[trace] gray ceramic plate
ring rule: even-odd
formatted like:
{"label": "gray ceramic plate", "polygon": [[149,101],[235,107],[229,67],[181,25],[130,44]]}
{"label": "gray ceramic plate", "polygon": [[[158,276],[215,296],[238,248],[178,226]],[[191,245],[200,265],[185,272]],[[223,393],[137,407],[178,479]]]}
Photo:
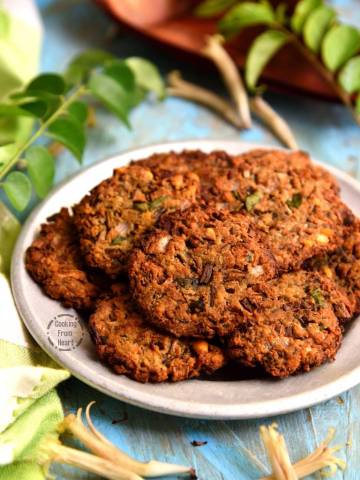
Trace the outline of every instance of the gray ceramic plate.
{"label": "gray ceramic plate", "polygon": [[[335,362],[326,365],[307,373],[279,381],[264,379],[224,380],[192,380],[176,384],[144,385],[114,374],[95,359],[93,347],[85,326],[76,322],[76,312],[64,308],[57,302],[46,297],[25,271],[23,259],[25,251],[37,233],[40,225],[50,215],[58,211],[61,206],[70,206],[79,200],[91,188],[110,175],[115,167],[126,165],[129,161],[145,157],[155,152],[188,149],[200,149],[207,151],[222,149],[230,153],[239,153],[259,146],[236,142],[214,141],[191,141],[150,146],[115,156],[88,168],[60,185],[33,211],[23,228],[16,246],[12,268],[12,287],[19,312],[32,335],[45,351],[59,363],[68,369],[79,379],[99,390],[123,401],[152,410],[190,417],[221,419],[240,419],[267,416],[293,411],[324,401],[360,383],[360,322],[354,322],[347,332]],[[333,168],[327,167],[339,180],[344,201],[359,215],[360,211],[360,185],[347,175]]]}

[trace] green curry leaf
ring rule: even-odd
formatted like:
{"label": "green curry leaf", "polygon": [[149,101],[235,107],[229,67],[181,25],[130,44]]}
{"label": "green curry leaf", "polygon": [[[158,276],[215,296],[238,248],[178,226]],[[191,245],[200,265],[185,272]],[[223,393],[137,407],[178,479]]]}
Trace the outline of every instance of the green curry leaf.
{"label": "green curry leaf", "polygon": [[360,32],[354,27],[347,25],[335,25],[325,35],[322,45],[322,58],[327,68],[331,71],[336,71],[354,55],[360,50]]}
{"label": "green curry leaf", "polygon": [[282,46],[287,42],[289,38],[287,34],[276,30],[267,30],[256,38],[249,50],[246,61],[245,68],[245,77],[247,86],[250,90],[254,90],[256,86],[259,77],[267,64]]}
{"label": "green curry leaf", "polygon": [[196,7],[195,12],[196,15],[202,17],[211,17],[221,13],[225,10],[229,8],[237,2],[237,0],[206,0]]}
{"label": "green curry leaf", "polygon": [[126,89],[123,85],[116,80],[113,76],[109,76],[102,73],[94,73],[90,79],[89,83],[89,87],[93,95],[107,108],[112,112],[130,129],[130,124],[128,119],[128,115],[135,100],[133,96]]}
{"label": "green curry leaf", "polygon": [[23,173],[19,171],[12,171],[6,178],[2,185],[2,187],[10,202],[15,209],[19,211],[23,211],[27,206],[30,200],[31,196],[32,188],[31,183],[27,176]]}
{"label": "green curry leaf", "polygon": [[37,91],[38,92],[45,92],[49,94],[58,95],[62,95],[65,91],[65,83],[63,78],[61,75],[52,73],[44,73],[34,78],[28,85],[26,89],[26,93],[31,94],[33,91],[35,95]]}
{"label": "green curry leaf", "polygon": [[244,28],[256,25],[270,25],[274,23],[276,19],[274,10],[270,4],[266,3],[242,2],[235,6],[220,20],[219,25],[220,32],[226,35],[232,35],[239,32]]}
{"label": "green curry leaf", "polygon": [[41,146],[33,146],[27,150],[26,155],[27,167],[29,176],[32,181],[35,191],[40,198],[44,198],[52,187],[55,173],[55,162],[53,157],[45,147]]}
{"label": "green curry leaf", "polygon": [[350,59],[344,66],[341,70],[338,79],[341,86],[344,90],[351,94],[355,92],[360,91],[360,54]]}
{"label": "green curry leaf", "polygon": [[73,85],[80,84],[88,79],[92,71],[99,67],[104,66],[106,62],[114,59],[115,57],[110,53],[106,51],[99,49],[90,49],[77,55],[69,64],[66,70],[65,69],[64,77],[68,85],[72,86]]}
{"label": "green curry leaf", "polygon": [[73,101],[68,108],[68,114],[77,122],[81,125],[82,125],[86,122],[88,114],[88,109],[87,104],[81,101]]}
{"label": "green curry leaf", "polygon": [[6,207],[1,201],[0,203],[0,271],[5,273],[7,276],[10,272],[11,254],[21,227],[20,224],[16,218]]}
{"label": "green curry leaf", "polygon": [[47,133],[48,136],[65,146],[75,157],[81,163],[83,153],[85,146],[85,136],[84,131],[82,126],[70,116],[60,117],[50,124]]}
{"label": "green curry leaf", "polygon": [[165,86],[159,71],[155,65],[147,60],[143,58],[137,57],[130,57],[125,62],[130,68],[135,76],[136,84],[146,91],[154,92],[160,100],[165,97]]}
{"label": "green curry leaf", "polygon": [[299,34],[302,30],[305,22],[310,13],[319,6],[323,3],[322,0],[300,0],[296,5],[295,9],[290,21],[292,30]]}
{"label": "green curry leaf", "polygon": [[326,32],[336,17],[336,12],[331,8],[325,5],[321,5],[312,12],[310,14],[306,20],[303,31],[304,42],[309,49],[316,53],[318,53],[320,49],[322,40]]}

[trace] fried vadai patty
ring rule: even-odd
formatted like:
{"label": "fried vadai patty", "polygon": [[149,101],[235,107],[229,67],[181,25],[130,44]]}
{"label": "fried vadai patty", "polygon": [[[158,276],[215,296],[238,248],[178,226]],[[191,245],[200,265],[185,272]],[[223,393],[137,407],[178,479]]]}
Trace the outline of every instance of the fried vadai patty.
{"label": "fried vadai patty", "polygon": [[342,243],[343,238],[354,221],[354,216],[348,207],[342,203],[339,197],[339,188],[335,179],[329,172],[313,164],[307,154],[301,151],[291,152],[279,150],[256,149],[237,156],[231,156],[221,151],[215,151],[208,154],[198,151],[185,151],[178,153],[158,154],[143,160],[140,164],[171,171],[192,171],[199,176],[201,187],[201,198],[210,204],[215,204],[217,208],[242,211],[253,217],[259,230],[269,244],[279,267],[283,272],[299,269],[304,261],[312,256],[332,251]]}
{"label": "fried vadai patty", "polygon": [[317,270],[322,272],[328,277],[334,280],[338,287],[344,289],[351,303],[353,316],[360,313],[360,220],[357,220],[354,229],[345,240],[343,244],[330,254],[316,257],[309,260],[306,264],[306,268],[310,270]]}
{"label": "fried vadai patty", "polygon": [[36,282],[40,284],[48,296],[62,302],[64,306],[82,310],[91,310],[95,302],[108,284],[107,280],[103,274],[87,268],[81,256],[78,238],[72,217],[67,208],[62,208],[60,212],[47,219],[48,223],[41,225],[40,233],[26,252],[25,261],[27,270]]}
{"label": "fried vadai patty", "polygon": [[128,257],[132,249],[137,243],[145,231],[154,225],[161,213],[186,208],[195,201],[199,188],[199,178],[191,172],[170,174],[164,171],[157,171],[136,165],[126,167],[115,170],[112,177],[102,182],[97,186],[74,207],[74,214],[75,224],[78,230],[80,239],[80,247],[88,265],[102,269],[113,278],[127,270]]}
{"label": "fried vadai patty", "polygon": [[248,298],[248,302],[251,306],[252,314],[235,332],[225,340],[229,357],[247,366],[260,366],[273,377],[286,377],[300,371],[308,371],[312,368],[333,359],[341,343],[342,331],[337,315],[351,317],[351,306],[348,299],[332,280],[320,273],[301,271],[288,273],[269,282],[254,286],[253,290]]}
{"label": "fried vadai patty", "polygon": [[[231,208],[244,208],[254,219],[258,228],[268,243],[281,272],[299,269],[304,261],[312,256],[331,251],[339,246],[356,219],[350,209],[340,200],[338,185],[332,175],[320,167],[313,164],[306,153],[299,152],[255,150],[234,158],[237,175],[234,181],[227,186],[227,200]],[[217,178],[219,189],[223,188],[223,198],[225,194],[226,179]]]}
{"label": "fried vadai patty", "polygon": [[270,252],[258,237],[254,226],[247,216],[240,213],[232,213],[201,205],[195,205],[183,212],[177,212],[161,218],[158,230],[150,234],[142,246],[134,251],[130,262],[129,275],[134,298],[148,320],[156,326],[178,337],[184,336],[210,338],[216,335],[224,336],[235,330],[238,324],[250,315],[246,299],[249,286],[273,278],[276,273],[275,263]]}
{"label": "fried vadai patty", "polygon": [[125,286],[116,284],[113,288],[113,296],[99,302],[95,311],[90,318],[89,327],[91,335],[96,345],[96,350],[100,359],[111,367],[116,373],[125,375],[139,382],[150,382],[179,381],[197,377],[203,374],[211,374],[223,366],[226,362],[225,357],[221,349],[203,340],[195,341],[184,339],[178,339],[165,333],[160,332],[144,321],[137,311]]}
{"label": "fried vadai patty", "polygon": [[219,150],[206,153],[200,150],[184,150],[180,152],[175,152],[171,151],[166,153],[154,154],[147,158],[135,162],[135,164],[154,169],[168,172],[177,173],[193,172],[199,176],[200,180],[200,196],[207,201],[217,201],[219,192],[216,188],[216,182],[219,177],[222,178],[229,174],[236,174],[236,166],[232,157],[224,151]]}

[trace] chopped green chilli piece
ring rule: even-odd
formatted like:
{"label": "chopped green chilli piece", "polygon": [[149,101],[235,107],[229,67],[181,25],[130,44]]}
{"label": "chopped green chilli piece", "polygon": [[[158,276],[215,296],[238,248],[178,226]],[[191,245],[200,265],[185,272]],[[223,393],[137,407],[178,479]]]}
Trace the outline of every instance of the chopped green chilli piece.
{"label": "chopped green chilli piece", "polygon": [[256,192],[252,194],[247,196],[245,200],[245,206],[247,211],[250,212],[254,209],[254,208],[259,202],[261,200],[261,196],[260,192]]}
{"label": "chopped green chilli piece", "polygon": [[246,260],[249,262],[253,261],[254,257],[254,256],[253,252],[248,252],[247,257],[246,255]]}
{"label": "chopped green chilli piece", "polygon": [[168,197],[169,196],[160,196],[160,197],[150,202],[149,201],[149,206],[150,210],[153,210],[160,207]]}
{"label": "chopped green chilli piece", "polygon": [[133,208],[139,211],[144,212],[148,211],[149,207],[149,206],[148,202],[137,202],[133,204]]}
{"label": "chopped green chilli piece", "polygon": [[301,206],[302,202],[302,194],[300,193],[295,193],[292,197],[292,198],[287,200],[286,203],[290,208],[298,208]]}
{"label": "chopped green chilli piece", "polygon": [[313,299],[316,305],[316,306],[323,307],[325,304],[325,300],[323,295],[320,289],[315,289],[315,290],[311,292],[311,296]]}

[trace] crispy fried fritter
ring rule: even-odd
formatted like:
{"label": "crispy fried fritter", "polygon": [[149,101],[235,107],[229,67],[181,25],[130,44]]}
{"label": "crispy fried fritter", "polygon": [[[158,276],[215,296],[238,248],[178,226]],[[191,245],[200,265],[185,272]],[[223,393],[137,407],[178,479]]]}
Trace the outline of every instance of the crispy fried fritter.
{"label": "crispy fried fritter", "polygon": [[131,259],[129,272],[133,294],[139,306],[153,324],[166,330],[177,336],[186,336],[211,338],[216,335],[225,335],[231,333],[242,320],[249,315],[246,299],[246,292],[249,285],[265,281],[275,276],[276,272],[274,261],[265,244],[259,240],[254,226],[243,213],[231,213],[202,205],[190,207],[185,212],[176,212],[161,219],[160,225],[163,229],[151,234],[143,246],[135,251]]}
{"label": "crispy fried fritter", "polygon": [[177,153],[172,151],[165,153],[151,155],[150,157],[137,161],[136,164],[162,171],[171,172],[172,174],[177,173],[194,172],[199,176],[201,185],[200,197],[207,201],[220,202],[223,200],[219,196],[221,189],[217,189],[217,178],[223,179],[227,176],[236,175],[236,165],[232,157],[224,151],[214,151],[207,153],[197,150],[185,150]]}
{"label": "crispy fried fritter", "polygon": [[343,238],[355,219],[349,208],[341,202],[336,181],[331,174],[320,167],[312,164],[308,156],[302,152],[295,152],[254,150],[234,159],[237,174],[234,182],[226,185],[226,180],[218,178],[217,183],[219,191],[227,185],[227,200],[232,208],[236,208],[236,203],[245,208],[254,219],[258,228],[268,243],[280,270],[284,272],[299,269],[306,259],[323,252],[329,252],[341,244]]}
{"label": "crispy fried fritter", "polygon": [[227,351],[230,358],[235,359],[248,366],[261,366],[270,374],[275,377],[284,377],[300,371],[307,371],[314,367],[334,358],[342,340],[342,331],[336,313],[340,311],[343,316],[351,317],[351,306],[344,292],[338,290],[336,284],[330,279],[325,276],[315,272],[302,271],[286,274],[269,282],[254,286],[253,291],[249,293],[248,301],[251,306],[252,314],[226,341]]}
{"label": "crispy fried fritter", "polygon": [[357,221],[353,230],[345,240],[343,244],[330,254],[315,257],[306,262],[306,268],[312,270],[318,270],[322,272],[328,277],[333,279],[340,288],[344,289],[351,303],[353,315],[360,314],[360,221]]}
{"label": "crispy fried fritter", "polygon": [[116,373],[125,375],[139,382],[151,382],[178,381],[196,377],[204,373],[210,374],[222,367],[225,363],[225,358],[221,349],[204,341],[192,341],[184,339],[178,339],[170,335],[162,333],[146,323],[136,310],[127,290],[124,285],[116,285],[113,292],[114,296],[99,302],[96,310],[90,318],[89,323],[90,332],[95,343],[97,352],[101,360],[109,365]]}
{"label": "crispy fried fritter", "polygon": [[115,170],[112,177],[102,182],[96,187],[74,207],[74,220],[80,236],[80,246],[87,263],[91,266],[103,269],[108,275],[115,277],[120,273],[126,271],[129,254],[144,232],[154,225],[161,213],[174,210],[187,208],[195,199],[199,188],[199,179],[194,173],[176,174],[172,175],[164,171],[157,172],[137,165],[133,165]]}
{"label": "crispy fried fritter", "polygon": [[102,273],[86,267],[81,256],[77,234],[73,223],[73,219],[66,208],[62,208],[59,213],[49,218],[47,223],[42,225],[39,235],[27,250],[25,260],[27,269],[35,281],[41,285],[48,296],[62,302],[64,306],[82,310],[91,309],[100,294],[107,286],[108,282]]}
{"label": "crispy fried fritter", "polygon": [[200,150],[184,150],[180,152],[171,151],[163,153],[157,153],[153,154],[148,157],[134,161],[130,165],[137,165],[145,168],[154,169],[158,171],[165,171],[172,174],[177,173],[185,173],[195,170],[194,165],[202,164],[208,157],[208,155]]}
{"label": "crispy fried fritter", "polygon": [[351,210],[340,201],[338,185],[332,175],[320,167],[312,164],[308,155],[303,152],[258,149],[236,156],[232,156],[220,151],[207,154],[197,151],[192,151],[155,155],[142,161],[142,164],[174,172],[179,170],[183,172],[187,168],[200,176],[201,196],[208,204],[213,203],[220,209],[240,210],[253,217],[260,231],[269,244],[279,267],[283,272],[299,269],[304,261],[312,256],[332,251],[341,244],[345,233],[355,220]]}

